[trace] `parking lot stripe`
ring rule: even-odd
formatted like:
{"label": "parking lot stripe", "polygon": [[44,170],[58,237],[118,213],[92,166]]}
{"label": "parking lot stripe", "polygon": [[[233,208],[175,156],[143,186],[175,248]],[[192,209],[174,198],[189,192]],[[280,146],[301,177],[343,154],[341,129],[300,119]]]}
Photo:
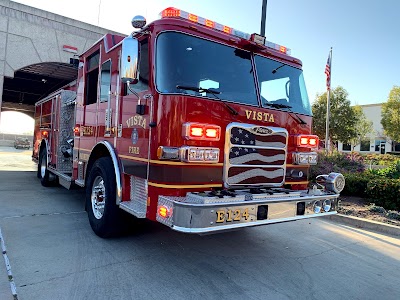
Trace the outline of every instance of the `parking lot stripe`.
{"label": "parking lot stripe", "polygon": [[11,266],[7,255],[7,252],[4,240],[1,229],[0,227],[0,238],[1,248],[7,272],[11,290],[11,292],[15,300],[19,299],[18,298],[15,284],[11,270]]}

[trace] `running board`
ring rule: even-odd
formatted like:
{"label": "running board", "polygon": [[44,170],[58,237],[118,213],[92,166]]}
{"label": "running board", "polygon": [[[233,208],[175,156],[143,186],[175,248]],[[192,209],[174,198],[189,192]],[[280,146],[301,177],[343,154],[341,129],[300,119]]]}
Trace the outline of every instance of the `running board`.
{"label": "running board", "polygon": [[71,188],[72,184],[72,177],[58,171],[51,167],[48,167],[48,170],[55,175],[58,176],[58,180],[60,185],[69,190]]}
{"label": "running board", "polygon": [[140,204],[135,201],[124,201],[119,204],[120,208],[133,215],[138,218],[146,218],[146,210],[141,209],[141,208]]}

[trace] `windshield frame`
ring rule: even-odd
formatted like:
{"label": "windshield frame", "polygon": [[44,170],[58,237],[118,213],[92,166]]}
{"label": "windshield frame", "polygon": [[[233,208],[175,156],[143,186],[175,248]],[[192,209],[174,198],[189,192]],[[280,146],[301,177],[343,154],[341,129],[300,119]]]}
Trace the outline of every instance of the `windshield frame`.
{"label": "windshield frame", "polygon": [[[258,71],[256,62],[256,58],[257,56],[261,58],[270,60],[278,63],[282,65],[277,68],[287,67],[299,70],[300,72],[299,78],[301,76],[303,80],[304,83],[303,88],[305,88],[306,95],[308,100],[308,105],[310,110],[309,113],[301,112],[296,111],[291,108],[290,111],[296,114],[300,114],[306,116],[312,116],[311,104],[305,83],[304,74],[302,68],[294,65],[288,61],[281,60],[275,59],[274,58],[262,55],[263,54],[253,52],[253,60],[255,67],[255,71],[257,82],[256,80],[257,87],[257,91],[259,98],[259,103],[261,108],[273,109],[275,110],[284,111],[288,111],[288,109],[284,108],[279,108],[271,106],[268,105],[263,103],[261,93],[261,83],[262,83],[258,74]],[[301,86],[299,86],[299,91],[301,94]],[[302,104],[303,106],[303,99],[301,99]],[[290,103],[287,104],[290,106]]]}
{"label": "windshield frame", "polygon": [[[164,30],[159,32],[155,38],[154,49],[155,47],[154,56],[154,70],[153,83],[156,91],[161,95],[177,95],[189,97],[193,97],[201,99],[205,99],[230,103],[246,106],[255,107],[261,107],[260,102],[260,96],[258,88],[258,80],[256,75],[256,71],[254,57],[254,52],[247,50],[227,44],[217,40],[208,38],[198,35],[193,34],[188,32],[177,30]],[[178,33],[182,34],[207,41],[214,43],[234,49],[238,49],[242,51],[246,52],[250,54],[250,60],[252,71],[253,69],[252,76],[254,89],[256,96],[256,102],[258,103],[253,104],[245,103],[222,98],[219,99],[214,96],[191,95],[184,92],[161,92],[158,88],[157,82],[157,78],[158,72],[156,71],[157,67],[157,62],[158,40],[159,36],[165,33],[169,33],[171,32]]]}

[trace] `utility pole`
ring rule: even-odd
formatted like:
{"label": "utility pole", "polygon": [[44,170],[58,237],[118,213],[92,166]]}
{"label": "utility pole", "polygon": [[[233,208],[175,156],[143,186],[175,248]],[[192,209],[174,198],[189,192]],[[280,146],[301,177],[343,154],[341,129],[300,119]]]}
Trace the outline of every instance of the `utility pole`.
{"label": "utility pole", "polygon": [[262,6],[261,23],[261,27],[260,34],[261,36],[265,36],[266,19],[267,5],[267,0],[262,0]]}

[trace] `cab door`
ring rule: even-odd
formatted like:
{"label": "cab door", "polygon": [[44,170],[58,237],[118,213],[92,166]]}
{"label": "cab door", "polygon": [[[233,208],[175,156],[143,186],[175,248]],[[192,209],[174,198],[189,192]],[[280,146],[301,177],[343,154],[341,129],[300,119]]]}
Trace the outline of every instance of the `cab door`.
{"label": "cab door", "polygon": [[149,143],[151,118],[153,107],[153,99],[150,81],[150,68],[151,64],[149,52],[149,39],[147,35],[139,39],[138,44],[139,49],[138,66],[138,82],[129,84],[122,82],[121,110],[119,124],[119,129],[122,137],[118,139],[118,146],[119,155],[124,166],[124,170],[126,174],[132,175],[143,179],[147,179],[147,172],[149,164]]}

